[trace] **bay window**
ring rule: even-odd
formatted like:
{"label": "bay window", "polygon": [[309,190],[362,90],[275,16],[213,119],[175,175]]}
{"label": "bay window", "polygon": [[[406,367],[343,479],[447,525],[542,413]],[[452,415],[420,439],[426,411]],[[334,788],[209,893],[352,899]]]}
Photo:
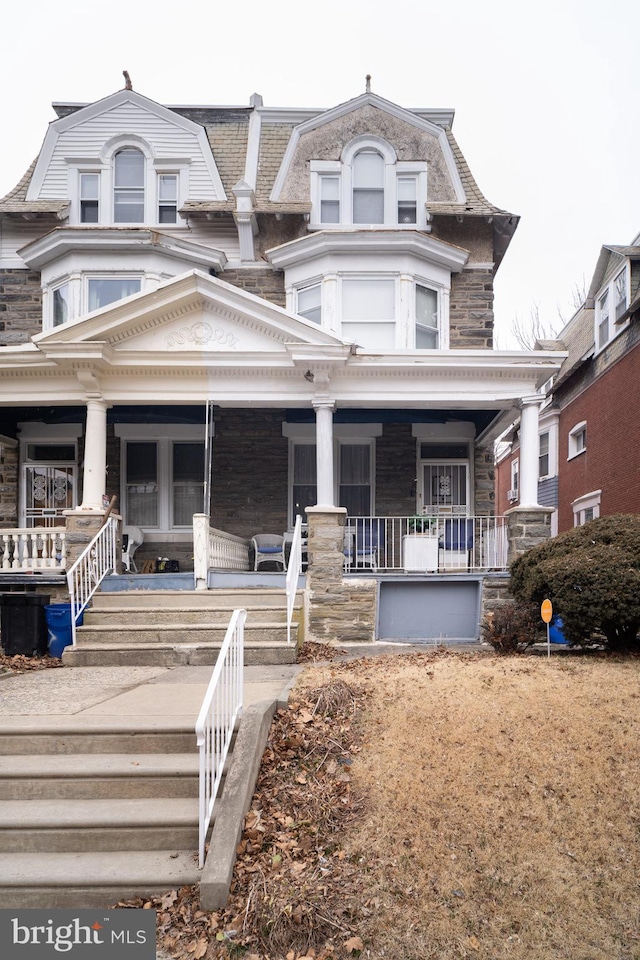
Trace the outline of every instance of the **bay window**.
{"label": "bay window", "polygon": [[52,290],[52,314],[53,326],[56,327],[65,323],[70,319],[69,299],[70,291],[69,283],[65,282]]}
{"label": "bay window", "polygon": [[415,345],[417,349],[436,349],[439,345],[438,306],[438,295],[436,291],[421,284],[415,284]]}
{"label": "bay window", "polygon": [[87,278],[87,310],[90,312],[140,292],[141,288],[141,277],[123,277]]}
{"label": "bay window", "polygon": [[316,283],[308,286],[300,288],[297,292],[297,313],[306,319],[320,325],[322,317],[321,292],[322,290],[320,283]]}
{"label": "bay window", "polygon": [[369,348],[377,349],[388,348],[392,349],[395,345],[396,286],[394,278],[361,277],[363,278],[343,278],[341,288],[342,310],[342,335],[344,339],[363,343]]}

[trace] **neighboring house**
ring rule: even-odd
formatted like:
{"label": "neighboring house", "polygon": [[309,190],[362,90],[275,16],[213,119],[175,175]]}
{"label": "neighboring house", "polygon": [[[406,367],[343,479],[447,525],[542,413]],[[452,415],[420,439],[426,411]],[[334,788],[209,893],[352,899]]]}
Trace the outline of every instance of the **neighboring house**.
{"label": "neighboring house", "polygon": [[[328,110],[265,107],[257,94],[247,106],[163,106],[127,88],[92,104],[59,104],[37,159],[0,204],[0,523],[15,530],[66,523],[70,514],[102,514],[104,497],[117,496],[124,523],[141,528],[145,539],[138,558],[169,555],[187,569],[193,553],[192,515],[205,512],[215,528],[244,542],[255,533],[289,531],[307,506],[346,509],[348,525],[355,518],[406,518],[422,512],[440,519],[440,546],[447,517],[495,517],[493,443],[525,401],[531,451],[537,435],[538,389],[559,368],[559,351],[493,351],[493,281],[519,219],[484,199],[452,135],[453,110],[403,108],[369,92]],[[368,570],[383,573],[405,569],[399,528],[376,527],[378,541]],[[535,506],[535,478],[530,465],[520,476],[528,507]],[[475,554],[463,568],[504,566]],[[213,454],[203,512],[205,452]]]}
{"label": "neighboring house", "polygon": [[[585,301],[558,336],[561,345],[569,354],[547,389],[547,399],[539,420],[539,468],[538,503],[553,507],[552,532],[558,533],[602,515],[640,512],[640,438],[636,438],[633,413],[640,401],[640,328],[637,322],[640,314],[640,235],[628,246],[603,245]],[[504,511],[518,503],[519,444],[517,423],[505,438],[496,473],[498,511]]]}

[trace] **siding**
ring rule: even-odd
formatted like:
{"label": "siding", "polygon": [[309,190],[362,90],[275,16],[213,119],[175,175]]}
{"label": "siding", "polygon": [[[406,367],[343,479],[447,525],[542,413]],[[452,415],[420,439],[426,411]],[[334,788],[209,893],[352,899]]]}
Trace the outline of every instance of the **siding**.
{"label": "siding", "polygon": [[210,200],[223,199],[215,193],[200,145],[195,135],[183,130],[172,123],[130,103],[124,103],[60,134],[39,195],[39,199],[66,199],[68,195],[68,166],[64,159],[98,157],[104,144],[112,138],[130,133],[139,136],[149,143],[158,158],[167,159],[191,157],[192,161],[189,167],[189,200]]}
{"label": "siding", "polygon": [[0,262],[15,267],[26,266],[17,253],[18,249],[46,234],[56,226],[61,226],[60,221],[56,221],[54,225],[41,222],[32,222],[1,218],[0,223]]}

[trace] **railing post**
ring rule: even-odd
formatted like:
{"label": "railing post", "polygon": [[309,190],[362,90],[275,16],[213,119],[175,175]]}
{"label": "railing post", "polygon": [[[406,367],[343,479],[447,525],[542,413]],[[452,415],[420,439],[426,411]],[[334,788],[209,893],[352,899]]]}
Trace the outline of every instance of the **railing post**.
{"label": "railing post", "polygon": [[208,586],[209,554],[209,516],[204,514],[193,514],[193,521],[194,578],[196,590],[206,590]]}

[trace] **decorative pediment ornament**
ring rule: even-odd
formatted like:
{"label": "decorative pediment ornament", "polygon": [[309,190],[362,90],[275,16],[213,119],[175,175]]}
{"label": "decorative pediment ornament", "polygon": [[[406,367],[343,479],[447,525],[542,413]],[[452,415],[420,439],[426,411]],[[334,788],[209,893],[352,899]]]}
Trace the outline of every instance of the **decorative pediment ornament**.
{"label": "decorative pediment ornament", "polygon": [[221,326],[214,326],[207,321],[199,320],[190,325],[186,325],[168,335],[165,339],[166,347],[186,346],[191,345],[198,346],[221,347],[228,350],[236,350],[240,343],[239,338],[231,331]]}

